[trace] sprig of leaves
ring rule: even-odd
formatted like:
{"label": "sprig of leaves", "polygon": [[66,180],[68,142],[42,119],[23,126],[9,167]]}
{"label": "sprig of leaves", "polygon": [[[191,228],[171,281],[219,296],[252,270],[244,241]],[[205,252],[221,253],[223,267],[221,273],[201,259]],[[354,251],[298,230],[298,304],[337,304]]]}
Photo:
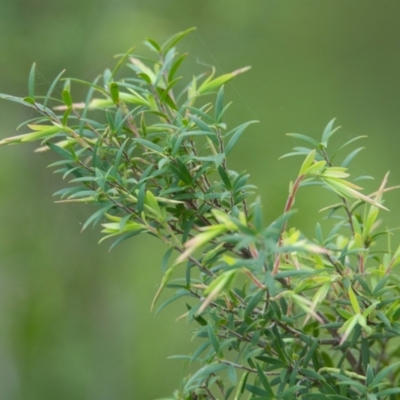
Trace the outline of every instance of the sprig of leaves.
{"label": "sprig of leaves", "polygon": [[[38,112],[39,118],[25,122],[29,132],[1,140],[0,145],[39,141],[38,151],[53,151],[60,158],[50,165],[68,181],[68,186],[55,193],[60,202],[91,203],[97,208],[82,227],[102,224],[103,240],[113,239],[111,248],[140,233],[151,234],[169,246],[162,262],[164,275],[153,302],[154,306],[165,288],[174,290],[175,294],[158,306],[158,312],[177,299],[187,298],[184,318],[196,325],[192,335],[203,340],[193,354],[184,357],[200,367],[183,382],[182,389],[174,394],[174,399],[241,399],[246,394],[253,399],[394,399],[400,391],[398,352],[391,347],[400,335],[400,308],[399,279],[394,271],[400,260],[400,248],[381,254],[374,251],[373,245],[377,237],[387,233],[378,230],[378,214],[387,210],[383,203],[383,195],[394,187],[387,187],[387,174],[376,192],[367,196],[351,178],[347,168],[362,148],[353,149],[339,166],[334,164],[337,152],[330,154],[331,140],[339,129],[331,120],[323,131],[320,141],[302,134],[289,134],[297,140],[304,141],[308,147],[297,147],[286,156],[301,155],[304,159],[297,176],[289,186],[289,194],[281,216],[265,226],[261,200],[253,197],[255,187],[247,182],[250,175],[230,169],[227,157],[252,121],[228,130],[223,119],[229,104],[224,106],[224,85],[249,68],[242,68],[216,77],[215,69],[186,81],[179,76],[179,69],[187,54],[177,53],[176,46],[191,30],[176,34],[162,44],[150,38],[144,42],[156,56],[154,61],[134,55],[134,48],[120,56],[116,66],[91,82],[57,76],[44,97],[35,94],[35,64],[29,74],[28,97],[22,98],[0,94],[1,98],[27,106]],[[325,209],[333,223],[327,233],[317,224],[314,239],[306,238],[300,230],[289,224],[298,190],[312,183],[329,190],[336,201]],[[84,85],[89,89],[85,100],[76,102],[72,94],[72,85]],[[63,85],[60,100],[51,97],[58,83]],[[361,137],[348,141],[337,150],[342,151]]]}

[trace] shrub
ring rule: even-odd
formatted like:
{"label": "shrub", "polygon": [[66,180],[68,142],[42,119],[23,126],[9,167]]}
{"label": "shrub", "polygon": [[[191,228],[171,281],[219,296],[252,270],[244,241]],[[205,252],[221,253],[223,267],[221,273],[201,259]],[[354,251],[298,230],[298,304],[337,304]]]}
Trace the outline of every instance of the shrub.
{"label": "shrub", "polygon": [[[51,164],[71,185],[57,192],[61,202],[91,203],[97,208],[82,228],[102,223],[104,239],[113,239],[112,247],[140,233],[149,233],[169,246],[162,263],[164,274],[152,308],[164,288],[174,289],[174,295],[157,307],[157,312],[175,300],[186,298],[184,318],[195,326],[193,336],[202,339],[201,345],[190,356],[181,356],[199,368],[187,377],[171,399],[310,399],[395,399],[400,391],[399,379],[400,365],[396,339],[400,334],[400,308],[399,279],[393,270],[400,262],[400,248],[379,252],[372,247],[378,236],[391,233],[378,230],[378,215],[384,209],[382,196],[387,190],[387,174],[377,191],[367,196],[350,179],[347,166],[359,150],[352,151],[339,166],[335,164],[328,142],[337,131],[332,120],[324,129],[320,140],[298,134],[291,134],[309,147],[296,147],[288,156],[299,155],[304,158],[297,177],[290,183],[288,199],[279,218],[264,226],[261,199],[252,197],[255,187],[248,183],[249,175],[229,169],[227,157],[251,121],[229,130],[223,120],[229,105],[224,105],[224,84],[248,69],[246,67],[218,77],[213,70],[182,84],[177,72],[186,56],[176,53],[175,45],[191,30],[172,36],[162,45],[149,38],[145,42],[156,55],[154,61],[132,55],[131,50],[122,56],[113,71],[107,70],[93,82],[57,77],[44,97],[35,95],[35,65],[31,68],[28,97],[0,96],[34,109],[40,116],[25,123],[32,132],[1,140],[0,144],[40,141],[39,151],[53,150],[61,159]],[[324,209],[332,226],[325,233],[317,223],[314,239],[309,239],[289,223],[298,190],[309,183],[331,191],[336,203]],[[87,85],[88,93],[84,102],[74,103],[71,93],[71,84]],[[52,98],[53,90],[63,80],[62,99]],[[129,72],[125,78],[117,78],[122,66],[127,66]],[[361,137],[355,137],[340,147],[341,151]],[[214,104],[204,101],[216,93]]]}

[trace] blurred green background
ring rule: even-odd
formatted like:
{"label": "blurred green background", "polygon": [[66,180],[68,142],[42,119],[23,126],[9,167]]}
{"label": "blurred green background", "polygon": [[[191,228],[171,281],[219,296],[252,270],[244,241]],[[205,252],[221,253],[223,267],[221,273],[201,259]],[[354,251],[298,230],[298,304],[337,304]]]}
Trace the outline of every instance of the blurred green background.
{"label": "blurred green background", "polygon": [[[391,170],[390,184],[400,183],[399,157],[400,43],[399,2],[395,0],[229,0],[148,0],[139,2],[135,0],[0,0],[0,92],[23,96],[27,95],[27,77],[33,61],[38,64],[37,90],[45,90],[60,70],[66,68],[69,76],[91,79],[113,64],[113,55],[124,51],[148,36],[162,40],[178,31],[195,25],[199,29],[183,42],[180,51],[190,51],[191,59],[185,69],[190,78],[192,68],[200,69],[197,64],[215,65],[220,74],[247,65],[253,69],[229,85],[226,97],[235,101],[227,121],[231,125],[258,118],[262,123],[250,128],[232,155],[229,167],[249,171],[263,198],[266,222],[282,212],[289,182],[298,171],[301,159],[277,160],[280,156],[299,143],[283,135],[288,132],[299,132],[318,137],[329,120],[336,116],[343,127],[337,143],[359,135],[368,135],[365,151],[353,163],[352,173],[374,175],[380,180],[387,170]],[[98,246],[99,233],[95,230],[80,234],[80,226],[90,214],[89,208],[54,204],[51,194],[63,185],[46,167],[53,159],[51,154],[34,154],[30,145],[0,148],[0,399],[96,399],[152,399],[170,394],[179,384],[183,369],[182,361],[166,359],[170,355],[188,353],[192,347],[188,324],[174,321],[185,309],[178,304],[155,316],[148,311],[161,276],[160,262],[165,249],[152,238],[138,236],[109,253],[107,243]],[[311,237],[319,209],[335,201],[328,194],[315,196],[313,189],[305,188],[295,204],[300,211],[293,222]],[[14,135],[16,126],[32,115],[25,109],[3,101],[0,105],[0,137]],[[400,226],[399,193],[388,194],[386,203],[392,211],[383,223]],[[380,183],[376,181],[366,185],[370,190]]]}

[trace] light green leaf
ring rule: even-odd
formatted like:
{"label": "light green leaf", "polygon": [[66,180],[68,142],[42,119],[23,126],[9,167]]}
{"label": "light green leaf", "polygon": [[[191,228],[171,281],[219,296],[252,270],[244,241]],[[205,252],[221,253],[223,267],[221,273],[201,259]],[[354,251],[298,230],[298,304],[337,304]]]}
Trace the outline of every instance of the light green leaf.
{"label": "light green leaf", "polygon": [[347,339],[355,327],[358,323],[358,319],[360,314],[355,314],[357,315],[354,315],[344,323],[342,327],[337,331],[340,333],[344,333],[344,334],[341,340],[340,344],[343,344]]}
{"label": "light green leaf", "polygon": [[353,309],[356,314],[361,314],[361,312],[359,304],[357,299],[351,286],[349,286],[348,293],[351,304]]}
{"label": "light green leaf", "polygon": [[151,191],[146,191],[145,202],[146,205],[153,211],[156,216],[161,217],[162,217],[162,215],[160,207],[154,195]]}
{"label": "light green leaf", "polygon": [[34,99],[35,79],[36,67],[36,63],[33,63],[32,67],[31,68],[29,76],[28,88],[29,98],[30,96],[33,100]]}
{"label": "light green leaf", "polygon": [[299,176],[303,175],[307,169],[311,166],[314,161],[315,158],[316,150],[312,150],[306,157],[300,169]]}
{"label": "light green leaf", "polygon": [[173,47],[186,36],[190,33],[197,29],[193,27],[178,33],[169,38],[169,39],[162,44],[161,49],[164,55]]}
{"label": "light green leaf", "polygon": [[247,66],[234,71],[230,73],[225,74],[218,77],[209,81],[205,81],[202,85],[201,84],[197,91],[198,94],[205,94],[217,89],[231,80],[237,76],[247,71],[252,68],[249,66]]}
{"label": "light green leaf", "polygon": [[335,132],[336,132],[339,127],[333,130],[333,125],[336,119],[337,118],[334,118],[328,123],[323,132],[321,142],[325,144],[325,148],[327,145],[327,143],[329,139],[333,134]]}
{"label": "light green leaf", "polygon": [[197,315],[200,315],[214,299],[216,299],[222,291],[230,289],[237,275],[238,270],[229,270],[222,273],[212,281],[208,287],[204,290],[204,294],[207,296],[201,305],[197,312]]}
{"label": "light green leaf", "polygon": [[[326,161],[322,160],[320,161],[315,163],[308,168],[307,169],[304,173],[304,175],[315,175],[319,174],[321,170],[325,167],[326,163]],[[325,170],[324,173],[325,175]]]}
{"label": "light green leaf", "polygon": [[225,232],[226,232],[227,228],[225,225],[219,224],[218,225],[214,225],[204,228],[204,232],[198,234],[194,237],[185,243],[186,250],[180,255],[176,261],[176,263],[180,263],[187,259],[194,251],[203,245],[209,242],[213,239]]}

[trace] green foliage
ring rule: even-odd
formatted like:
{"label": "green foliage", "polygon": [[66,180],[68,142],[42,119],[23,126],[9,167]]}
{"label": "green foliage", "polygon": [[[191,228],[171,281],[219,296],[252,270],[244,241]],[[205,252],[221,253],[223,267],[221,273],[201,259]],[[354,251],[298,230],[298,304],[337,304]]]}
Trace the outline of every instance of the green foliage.
{"label": "green foliage", "polygon": [[[82,228],[102,223],[104,239],[113,238],[112,247],[140,233],[149,233],[169,246],[162,263],[164,274],[153,303],[153,307],[164,289],[173,289],[176,293],[159,306],[157,312],[177,299],[188,298],[183,316],[195,326],[191,334],[202,342],[193,354],[182,357],[199,368],[184,380],[172,399],[182,400],[197,399],[365,399],[372,400],[395,399],[399,392],[400,357],[392,342],[400,335],[400,308],[399,279],[393,270],[400,262],[400,248],[380,253],[372,247],[377,237],[388,232],[378,231],[378,214],[384,210],[383,195],[387,190],[387,175],[377,191],[367,196],[350,179],[347,167],[361,149],[353,150],[338,167],[330,154],[329,140],[338,132],[333,119],[322,132],[321,142],[301,134],[290,134],[310,146],[298,148],[286,156],[299,155],[305,158],[295,179],[289,186],[289,195],[281,217],[264,226],[261,200],[252,198],[254,187],[248,183],[249,175],[228,168],[227,156],[251,121],[229,130],[222,120],[226,110],[223,85],[249,68],[243,68],[215,78],[215,70],[183,82],[177,73],[186,55],[179,55],[174,46],[192,30],[174,36],[163,44],[147,38],[146,44],[154,53],[154,60],[132,56],[133,49],[122,56],[113,71],[108,70],[92,83],[71,78],[62,80],[59,74],[44,97],[35,94],[35,64],[29,74],[28,97],[21,98],[0,94],[2,98],[33,108],[41,116],[25,124],[31,132],[1,140],[0,144],[41,141],[38,151],[52,150],[61,159],[51,164],[70,184],[55,194],[63,202],[92,203],[97,208]],[[289,223],[297,193],[301,186],[316,184],[330,191],[338,201],[325,209],[333,226],[325,236],[320,224],[316,226],[315,239],[309,239]],[[75,103],[70,88],[76,84],[89,87],[85,102]],[[60,100],[50,97],[61,80],[63,84]],[[124,65],[128,70],[127,77],[116,79]],[[215,106],[206,100],[215,94]],[[344,144],[339,151],[354,142],[356,138]]]}

